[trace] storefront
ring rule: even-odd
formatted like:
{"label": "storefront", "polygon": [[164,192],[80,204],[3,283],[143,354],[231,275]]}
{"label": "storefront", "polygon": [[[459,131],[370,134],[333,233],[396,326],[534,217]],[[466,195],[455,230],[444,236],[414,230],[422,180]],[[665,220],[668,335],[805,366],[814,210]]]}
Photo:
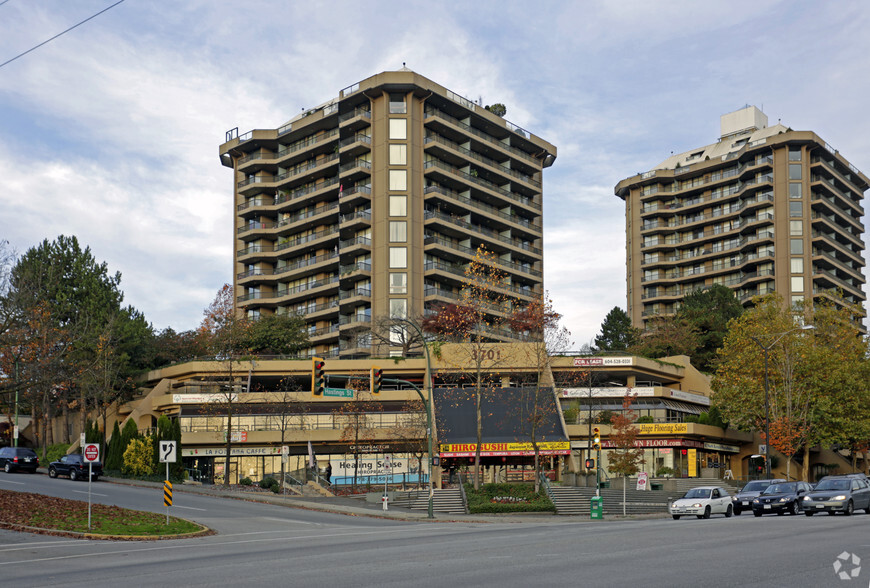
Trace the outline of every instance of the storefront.
{"label": "storefront", "polygon": [[[641,438],[636,440],[636,446],[643,449],[641,470],[653,477],[724,477],[728,471],[732,471],[732,459],[740,450],[739,446],[729,445],[683,438],[675,438],[653,439]],[[602,440],[601,467],[607,470],[609,463],[609,452],[618,448],[611,440]],[[580,448],[578,444],[571,444],[575,449]]]}

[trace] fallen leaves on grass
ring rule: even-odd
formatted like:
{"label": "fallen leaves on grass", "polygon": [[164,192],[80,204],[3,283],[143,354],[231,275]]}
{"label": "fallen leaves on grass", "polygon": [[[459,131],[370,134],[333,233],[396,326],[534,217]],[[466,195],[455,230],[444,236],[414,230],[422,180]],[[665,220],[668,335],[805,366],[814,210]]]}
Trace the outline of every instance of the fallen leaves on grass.
{"label": "fallen leaves on grass", "polygon": [[132,510],[110,505],[91,504],[91,526],[88,528],[88,506],[86,502],[53,497],[37,494],[17,492],[0,489],[0,523],[61,531],[102,534],[145,536],[193,533],[202,530],[200,526],[185,520],[170,517],[170,525],[166,524],[165,515],[155,513]]}

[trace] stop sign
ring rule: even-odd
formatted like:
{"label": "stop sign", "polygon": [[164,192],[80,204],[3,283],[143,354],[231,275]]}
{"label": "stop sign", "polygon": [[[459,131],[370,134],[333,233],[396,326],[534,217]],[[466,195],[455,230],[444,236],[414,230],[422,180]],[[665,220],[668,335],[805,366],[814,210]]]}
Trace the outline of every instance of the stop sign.
{"label": "stop sign", "polygon": [[85,461],[89,462],[93,462],[99,459],[99,444],[87,444],[84,448],[84,455]]}

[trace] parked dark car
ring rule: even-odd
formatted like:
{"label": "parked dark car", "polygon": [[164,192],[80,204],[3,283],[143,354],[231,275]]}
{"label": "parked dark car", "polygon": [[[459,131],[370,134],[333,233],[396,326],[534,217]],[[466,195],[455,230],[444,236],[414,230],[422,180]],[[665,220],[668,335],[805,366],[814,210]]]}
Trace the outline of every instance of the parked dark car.
{"label": "parked dark car", "polygon": [[794,515],[802,510],[803,497],[812,490],[812,485],[802,481],[792,482],[772,483],[756,498],[752,502],[752,513],[757,517],[767,514],[774,513],[781,515],[788,513]]}
{"label": "parked dark car", "polygon": [[82,455],[78,454],[64,455],[59,461],[52,462],[49,466],[48,473],[50,477],[55,478],[58,476],[69,476],[71,480],[87,479],[89,467],[92,467],[92,480],[95,481],[103,474],[102,465],[100,461],[90,462],[85,461]]}
{"label": "parked dark car", "polygon": [[786,479],[763,479],[748,482],[741,490],[732,497],[733,511],[733,515],[740,515],[742,511],[750,511],[752,508],[752,500],[760,495],[770,484],[777,483],[786,482]]}
{"label": "parked dark car", "polygon": [[870,484],[864,474],[828,475],[821,479],[812,491],[803,498],[803,508],[806,515],[811,516],[817,512],[826,512],[830,514],[841,512],[846,515],[850,515],[856,510],[864,509],[870,515]]}
{"label": "parked dark car", "polygon": [[39,465],[38,455],[32,449],[21,447],[4,447],[0,449],[0,466],[7,474],[19,470],[31,473],[35,473]]}

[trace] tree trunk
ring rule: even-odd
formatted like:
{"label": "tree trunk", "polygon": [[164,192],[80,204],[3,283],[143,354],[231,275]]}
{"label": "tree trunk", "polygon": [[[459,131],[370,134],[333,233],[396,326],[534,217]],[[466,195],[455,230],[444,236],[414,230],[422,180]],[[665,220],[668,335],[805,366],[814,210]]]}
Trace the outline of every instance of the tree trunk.
{"label": "tree trunk", "polygon": [[[62,405],[62,414],[64,426],[63,427],[62,441],[67,444],[71,442],[69,433],[71,421],[70,416],[69,405],[67,401],[63,401],[61,407]],[[81,430],[85,431],[84,425]],[[85,420],[83,415],[81,420]],[[84,410],[81,411],[84,416]]]}
{"label": "tree trunk", "polygon": [[480,383],[479,380],[476,392],[476,429],[477,441],[475,453],[475,473],[474,486],[475,490],[480,490],[480,463],[482,439],[482,424],[481,401],[481,396]]}
{"label": "tree trunk", "polygon": [[810,442],[806,440],[804,447],[804,457],[802,467],[802,480],[809,482],[809,473],[810,451]]}

